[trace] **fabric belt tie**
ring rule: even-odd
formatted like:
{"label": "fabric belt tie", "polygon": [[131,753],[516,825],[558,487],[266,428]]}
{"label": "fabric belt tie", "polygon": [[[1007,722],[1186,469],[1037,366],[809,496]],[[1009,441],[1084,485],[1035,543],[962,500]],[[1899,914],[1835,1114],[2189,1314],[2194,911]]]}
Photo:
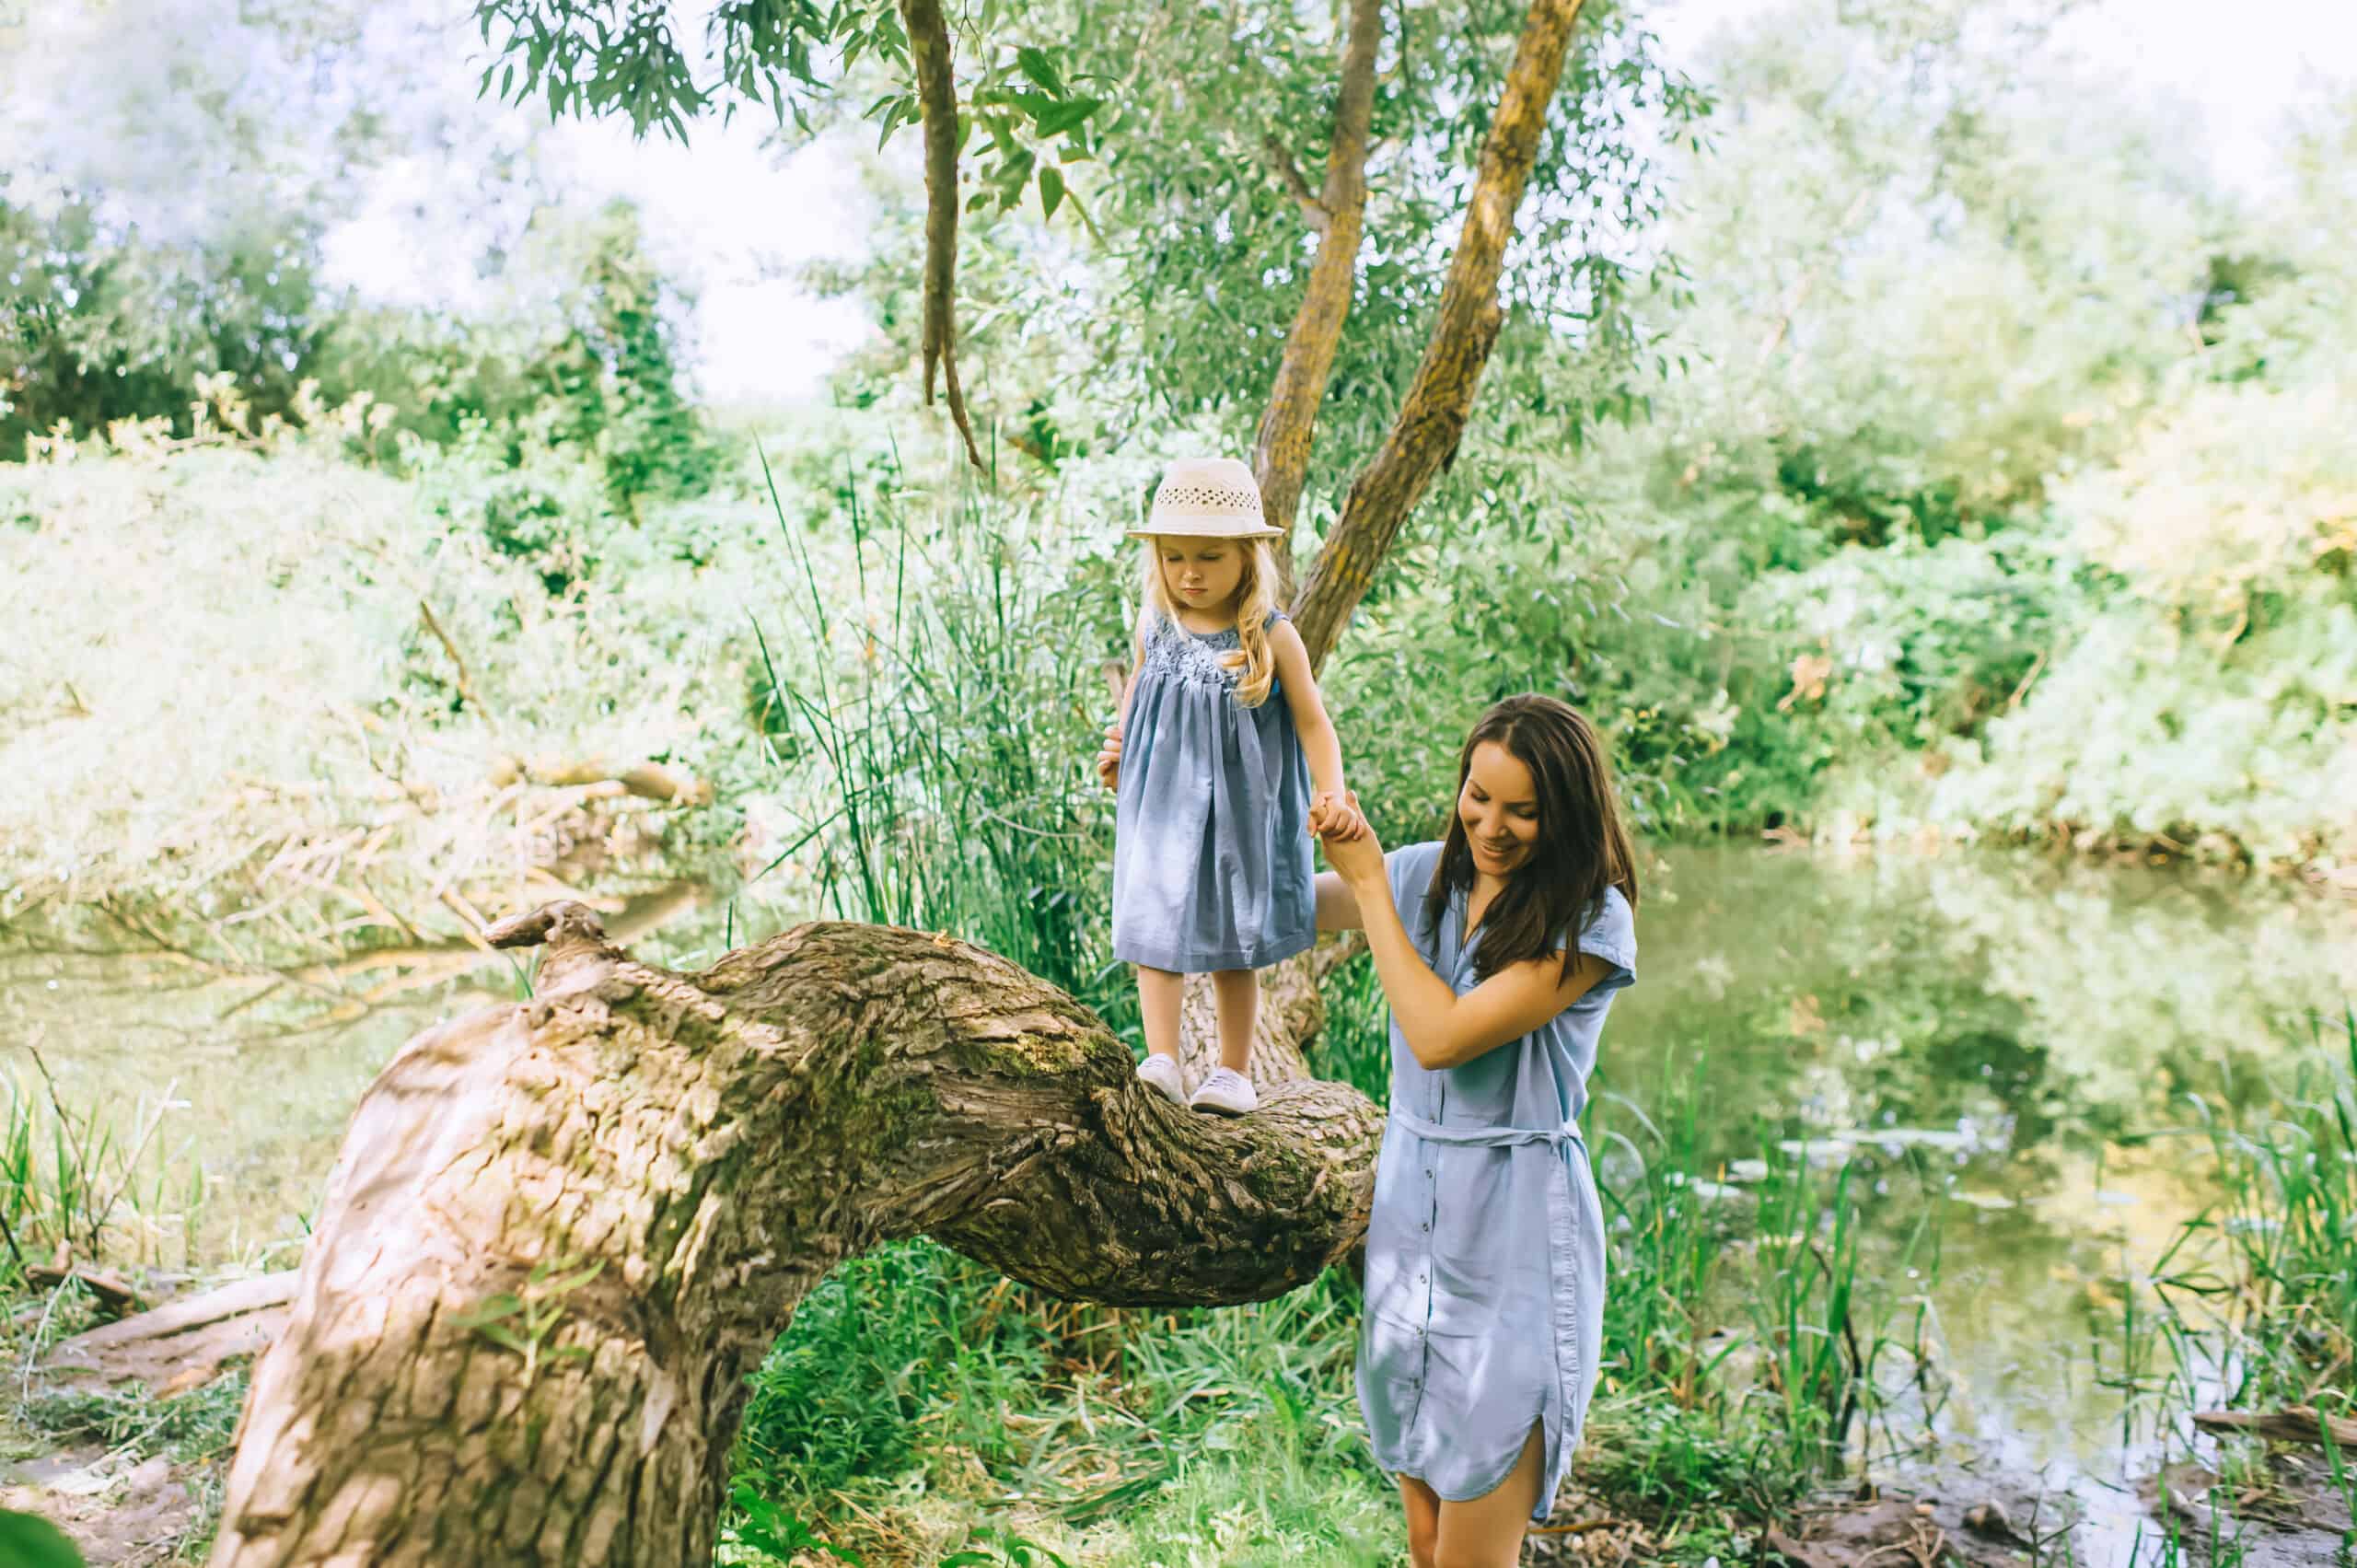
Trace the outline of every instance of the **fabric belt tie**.
{"label": "fabric belt tie", "polygon": [[1430,1142],[1458,1145],[1500,1146],[1546,1143],[1562,1149],[1568,1145],[1577,1145],[1585,1156],[1586,1149],[1584,1138],[1575,1123],[1554,1128],[1529,1128],[1490,1126],[1445,1126],[1403,1109],[1393,1109],[1388,1117]]}

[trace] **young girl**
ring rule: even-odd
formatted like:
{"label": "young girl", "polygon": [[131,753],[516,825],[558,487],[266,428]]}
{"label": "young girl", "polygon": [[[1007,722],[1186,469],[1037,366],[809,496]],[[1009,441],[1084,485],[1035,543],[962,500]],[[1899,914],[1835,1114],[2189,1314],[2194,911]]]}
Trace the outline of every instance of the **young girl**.
{"label": "young girl", "polygon": [[[1310,947],[1317,935],[1311,834],[1353,839],[1365,829],[1345,794],[1340,749],[1297,630],[1273,605],[1276,580],[1260,495],[1249,468],[1232,459],[1176,459],[1160,481],[1145,526],[1127,532],[1146,540],[1144,593],[1130,677],[1097,768],[1118,797],[1112,913],[1115,956],[1136,965],[1147,1054],[1137,1075],[1177,1102],[1236,1116],[1254,1109],[1258,1095],[1246,1074],[1260,994],[1255,971]],[[1221,1063],[1186,1099],[1177,1057],[1184,976],[1213,974]]]}

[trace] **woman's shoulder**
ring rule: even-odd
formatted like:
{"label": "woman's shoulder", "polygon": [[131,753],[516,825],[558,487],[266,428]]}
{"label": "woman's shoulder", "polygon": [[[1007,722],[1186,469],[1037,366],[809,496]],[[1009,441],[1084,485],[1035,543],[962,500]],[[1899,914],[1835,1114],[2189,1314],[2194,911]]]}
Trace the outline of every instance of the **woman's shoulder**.
{"label": "woman's shoulder", "polygon": [[1628,970],[1633,970],[1637,946],[1633,909],[1622,890],[1616,885],[1608,885],[1596,912],[1590,917],[1579,938],[1580,949],[1599,955]]}
{"label": "woman's shoulder", "polygon": [[1422,896],[1429,885],[1433,868],[1436,865],[1445,846],[1442,841],[1433,840],[1400,846],[1387,852],[1385,858],[1396,899]]}

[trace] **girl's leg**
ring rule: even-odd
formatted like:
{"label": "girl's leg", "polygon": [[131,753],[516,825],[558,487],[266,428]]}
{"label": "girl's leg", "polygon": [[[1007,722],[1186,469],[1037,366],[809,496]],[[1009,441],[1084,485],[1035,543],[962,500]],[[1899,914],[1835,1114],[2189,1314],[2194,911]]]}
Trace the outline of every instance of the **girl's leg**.
{"label": "girl's leg", "polygon": [[1520,1456],[1505,1480],[1490,1493],[1465,1502],[1440,1502],[1435,1568],[1515,1568],[1541,1483],[1540,1464],[1543,1456],[1541,1423],[1535,1421]]}
{"label": "girl's leg", "polygon": [[1138,965],[1136,970],[1140,995],[1142,1026],[1148,1051],[1178,1060],[1180,1034],[1180,1011],[1185,976],[1178,973]]}
{"label": "girl's leg", "polygon": [[1419,1478],[1404,1475],[1397,1476],[1406,1513],[1410,1555],[1412,1568],[1436,1568],[1439,1509],[1444,1505],[1437,1494]]}
{"label": "girl's leg", "polygon": [[1248,1068],[1260,993],[1256,971],[1250,970],[1217,970],[1212,975],[1222,1065],[1248,1077]]}

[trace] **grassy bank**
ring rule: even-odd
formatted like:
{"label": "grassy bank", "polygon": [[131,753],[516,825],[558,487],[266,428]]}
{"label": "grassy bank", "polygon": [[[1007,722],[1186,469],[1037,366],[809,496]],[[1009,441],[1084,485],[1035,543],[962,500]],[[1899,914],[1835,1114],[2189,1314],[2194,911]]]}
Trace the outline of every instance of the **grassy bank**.
{"label": "grassy bank", "polygon": [[[2163,1555],[2199,1554],[2212,1562],[2240,1562],[2271,1527],[2312,1514],[2311,1497],[2337,1497],[2343,1519],[2357,1517],[2357,1446],[2336,1441],[2334,1423],[2357,1419],[2357,1009],[2334,1019],[2316,1019],[2300,1066],[2250,1113],[2196,1099],[2183,1137],[2212,1171],[2217,1202],[2184,1225],[2156,1260],[2125,1260],[2116,1334],[2095,1349],[2105,1377],[2123,1394],[2122,1428],[2151,1439],[2167,1483],[2199,1501],[2164,1515],[2154,1532]],[[2255,1435],[2198,1429],[2195,1412],[2222,1411],[2239,1417],[2312,1411],[2315,1436],[2285,1451]],[[2180,1511],[2205,1516],[2208,1528],[2179,1519]],[[2357,1548],[2357,1533],[2340,1539],[2341,1556]]]}

